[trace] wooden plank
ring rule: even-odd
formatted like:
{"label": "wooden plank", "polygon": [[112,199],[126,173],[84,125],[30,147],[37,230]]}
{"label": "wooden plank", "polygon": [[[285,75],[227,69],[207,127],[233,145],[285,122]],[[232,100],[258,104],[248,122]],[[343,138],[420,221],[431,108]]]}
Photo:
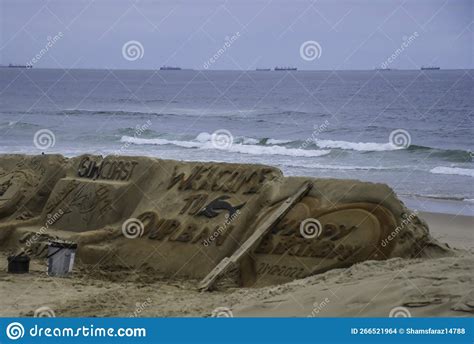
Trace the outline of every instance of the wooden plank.
{"label": "wooden plank", "polygon": [[202,291],[209,290],[220,275],[224,274],[231,266],[235,264],[252,249],[256,247],[263,237],[273,228],[275,224],[283,218],[295,204],[299,202],[310,190],[312,187],[312,183],[306,181],[301,188],[297,192],[282,203],[254,232],[230,257],[223,258],[219,263],[198,285],[198,289]]}

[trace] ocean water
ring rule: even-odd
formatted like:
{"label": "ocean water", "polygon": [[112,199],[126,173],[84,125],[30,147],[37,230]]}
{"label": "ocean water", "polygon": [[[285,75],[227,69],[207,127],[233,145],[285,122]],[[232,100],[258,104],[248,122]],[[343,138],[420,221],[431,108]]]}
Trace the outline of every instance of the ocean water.
{"label": "ocean water", "polygon": [[0,153],[61,153],[69,157],[85,153],[153,156],[168,159],[261,163],[279,167],[287,175],[299,175],[327,178],[349,178],[390,184],[409,204],[415,203],[425,210],[447,207],[454,213],[472,214],[474,205],[473,122],[474,96],[474,70],[406,71],[300,71],[296,72],[216,71],[136,71],[9,69],[0,69]]}

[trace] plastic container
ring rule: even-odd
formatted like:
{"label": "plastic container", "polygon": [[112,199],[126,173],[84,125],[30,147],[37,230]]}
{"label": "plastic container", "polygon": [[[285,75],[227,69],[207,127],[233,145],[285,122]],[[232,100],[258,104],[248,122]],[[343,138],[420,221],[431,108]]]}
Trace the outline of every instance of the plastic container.
{"label": "plastic container", "polygon": [[51,276],[66,277],[72,272],[74,263],[75,256],[77,248],[77,244],[72,242],[60,241],[53,241],[49,243],[48,250],[48,275]]}
{"label": "plastic container", "polygon": [[31,258],[26,255],[21,255],[17,256],[10,256],[7,258],[8,262],[8,272],[11,273],[19,274],[24,273],[28,273],[29,271],[29,267],[30,259]]}

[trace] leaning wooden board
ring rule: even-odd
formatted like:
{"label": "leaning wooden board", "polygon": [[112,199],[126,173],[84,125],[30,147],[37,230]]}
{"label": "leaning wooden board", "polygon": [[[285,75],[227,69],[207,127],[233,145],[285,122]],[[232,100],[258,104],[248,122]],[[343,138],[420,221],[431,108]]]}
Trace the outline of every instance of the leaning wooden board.
{"label": "leaning wooden board", "polygon": [[277,208],[255,231],[230,257],[223,258],[215,268],[199,283],[198,288],[199,290],[204,291],[209,290],[220,275],[224,274],[229,268],[235,264],[251,250],[257,246],[260,241],[273,227],[279,221],[290,211],[292,207],[302,199],[311,189],[313,185],[310,182],[306,182],[294,195],[290,197]]}

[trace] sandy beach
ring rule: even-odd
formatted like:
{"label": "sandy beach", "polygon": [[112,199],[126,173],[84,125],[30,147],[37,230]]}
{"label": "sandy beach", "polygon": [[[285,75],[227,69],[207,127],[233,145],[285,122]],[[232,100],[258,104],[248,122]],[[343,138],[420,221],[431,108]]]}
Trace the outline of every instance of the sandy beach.
{"label": "sandy beach", "polygon": [[[103,158],[88,156],[67,160],[58,156],[27,157],[21,156],[4,156],[0,177],[6,186],[1,199],[5,217],[1,226],[0,253],[4,267],[0,273],[0,295],[0,316],[104,316],[127,317],[210,316],[214,315],[256,317],[280,316],[295,317],[385,317],[396,311],[413,316],[439,317],[448,316],[473,316],[474,296],[472,292],[474,258],[473,217],[438,213],[410,213],[387,186],[348,180],[312,180],[313,189],[287,213],[252,251],[250,260],[241,261],[237,272],[233,270],[217,281],[213,291],[198,291],[199,282],[224,257],[228,256],[269,219],[306,178],[284,178],[278,170],[266,166],[209,164],[209,168],[241,170],[247,182],[226,184],[229,195],[205,207],[184,203],[179,184],[198,189],[207,187],[211,175],[201,184],[190,184],[188,174],[197,180],[197,171],[204,174],[207,165],[140,158]],[[55,237],[78,242],[79,249],[72,275],[65,278],[48,276],[44,245]],[[295,234],[292,245],[272,244],[275,240],[281,240],[279,227],[284,223],[283,239],[292,236],[292,219],[297,219],[296,233],[302,229],[300,222],[309,216],[317,217],[323,225],[315,241],[304,237],[305,233]],[[6,272],[8,255],[27,245],[32,259],[29,274],[10,274]],[[191,224],[221,223],[223,209],[230,214],[224,223],[231,235],[224,236],[225,228],[217,227],[218,236],[190,236]],[[167,221],[156,222],[150,204],[160,216],[179,213],[178,221],[188,221],[188,226],[177,233],[173,232],[177,225],[162,225]],[[143,226],[140,235],[124,232],[124,218],[140,218]],[[258,190],[251,180],[254,172],[266,178],[274,178],[270,187]],[[287,274],[296,263],[304,267],[301,274]],[[322,250],[332,245],[330,241],[336,244],[321,257],[313,249]],[[265,268],[268,264],[285,265],[277,270]],[[108,174],[96,166],[108,166]],[[246,204],[251,204],[251,212],[244,212]],[[15,197],[17,191],[30,197]],[[222,191],[211,191],[211,195],[222,195]]]}
{"label": "sandy beach", "polygon": [[472,216],[423,212],[421,215],[429,224],[432,236],[441,241],[448,244],[453,247],[460,249],[471,250],[474,248],[474,235],[473,231],[474,225],[474,221]]}
{"label": "sandy beach", "polygon": [[[408,308],[412,316],[425,317],[459,317],[472,316],[474,311],[473,274],[474,254],[472,250],[457,250],[453,257],[425,259],[391,259],[387,261],[370,261],[357,264],[349,268],[330,271],[319,275],[276,286],[261,288],[232,288],[203,293],[196,290],[197,280],[181,279],[170,280],[152,275],[145,271],[110,272],[78,266],[72,278],[53,278],[46,275],[46,261],[38,258],[32,262],[31,273],[27,275],[8,275],[4,268],[0,274],[0,295],[9,295],[0,299],[0,316],[33,316],[36,309],[47,307],[60,317],[76,317],[80,316],[95,317],[105,316],[124,317],[192,317],[211,316],[213,311],[220,307],[229,308],[234,316],[269,317],[277,316],[288,317],[386,317],[393,308],[401,306]],[[464,225],[472,224],[473,218],[453,219],[450,215],[432,214],[433,218],[450,222],[450,229],[444,233],[446,242],[456,242],[457,236],[451,236],[450,232],[468,232],[473,229]],[[473,237],[468,235],[463,244],[473,246]],[[438,228],[435,222],[428,222],[434,228]],[[1,261],[6,262],[6,256],[2,254]]]}

